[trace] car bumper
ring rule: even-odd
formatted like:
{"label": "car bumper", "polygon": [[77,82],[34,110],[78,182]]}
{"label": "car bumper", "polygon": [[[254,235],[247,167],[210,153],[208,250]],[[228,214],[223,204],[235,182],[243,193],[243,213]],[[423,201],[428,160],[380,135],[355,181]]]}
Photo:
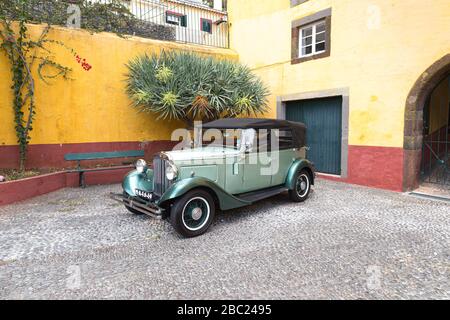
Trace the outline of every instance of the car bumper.
{"label": "car bumper", "polygon": [[110,198],[125,205],[127,207],[135,210],[152,217],[156,219],[162,219],[165,209],[161,208],[154,203],[145,201],[139,198],[133,197],[128,197],[122,194],[111,193]]}

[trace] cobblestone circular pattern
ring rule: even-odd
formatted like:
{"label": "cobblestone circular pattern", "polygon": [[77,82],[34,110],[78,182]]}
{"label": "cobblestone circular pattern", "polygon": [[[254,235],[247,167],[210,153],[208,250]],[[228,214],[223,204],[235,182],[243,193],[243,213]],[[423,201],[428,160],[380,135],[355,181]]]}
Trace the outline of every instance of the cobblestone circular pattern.
{"label": "cobblestone circular pattern", "polygon": [[121,191],[119,185],[89,187],[85,189],[66,189],[17,204],[0,208],[0,299],[54,298],[59,299],[111,298],[116,299],[213,299],[217,298],[282,299],[450,299],[450,204],[414,198],[403,194],[319,180],[309,200],[300,204],[289,202],[287,195],[283,194],[247,208],[217,214],[215,222],[207,234],[193,239],[184,239],[178,236],[166,221],[156,221],[144,216],[135,216],[108,198],[108,193]]}

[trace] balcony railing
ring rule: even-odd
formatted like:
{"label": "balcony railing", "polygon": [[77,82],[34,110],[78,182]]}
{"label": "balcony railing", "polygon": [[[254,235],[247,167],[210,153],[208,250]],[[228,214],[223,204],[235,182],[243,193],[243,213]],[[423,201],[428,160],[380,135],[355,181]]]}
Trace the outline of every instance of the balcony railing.
{"label": "balcony railing", "polygon": [[[26,4],[26,9],[32,20],[38,23],[46,22],[57,25],[67,25],[73,22],[70,27],[77,27],[99,31],[115,32],[119,34],[130,35],[162,40],[226,48],[228,47],[228,30],[227,11],[215,9],[204,4],[202,0],[29,0]],[[0,0],[1,1],[10,1],[12,9],[18,3],[24,3],[17,0]],[[7,13],[15,20],[15,10]],[[71,12],[68,6],[77,6],[77,10]],[[71,18],[76,11],[80,12],[79,17]],[[220,0],[215,0],[216,7]]]}
{"label": "balcony railing", "polygon": [[[197,44],[218,47],[228,47],[228,17],[225,11],[215,9],[203,4],[201,0],[197,1],[177,0],[131,0],[126,2],[131,13],[140,20],[149,23],[165,27],[174,33],[174,40],[178,42]],[[109,0],[99,0],[103,2]]]}

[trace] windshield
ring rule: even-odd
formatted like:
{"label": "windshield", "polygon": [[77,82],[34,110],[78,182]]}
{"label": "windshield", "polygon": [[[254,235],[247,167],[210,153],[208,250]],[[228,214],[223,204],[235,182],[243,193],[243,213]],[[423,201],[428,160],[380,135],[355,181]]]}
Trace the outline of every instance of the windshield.
{"label": "windshield", "polygon": [[234,130],[226,129],[228,130],[223,129],[219,130],[220,129],[208,129],[206,130],[202,130],[202,135],[201,133],[202,141],[197,143],[196,142],[196,146],[208,147],[212,147],[229,148],[238,149],[242,130]]}
{"label": "windshield", "polygon": [[249,128],[251,129],[213,129],[203,130],[201,135],[202,141],[195,144],[196,146],[200,147],[209,147],[232,148],[238,150],[242,152],[251,152],[256,145],[257,137],[257,130]]}

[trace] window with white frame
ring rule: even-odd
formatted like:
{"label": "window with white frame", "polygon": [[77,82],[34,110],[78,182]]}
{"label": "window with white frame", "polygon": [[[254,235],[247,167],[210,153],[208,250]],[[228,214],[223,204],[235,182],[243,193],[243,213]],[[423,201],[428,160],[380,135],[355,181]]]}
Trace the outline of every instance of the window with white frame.
{"label": "window with white frame", "polygon": [[184,27],[187,27],[187,16],[182,14],[176,13],[177,12],[166,11],[166,23]]}
{"label": "window with white frame", "polygon": [[300,28],[299,37],[299,57],[307,57],[326,52],[326,42],[327,37],[326,34],[326,22],[324,19],[313,24],[308,25]]}

